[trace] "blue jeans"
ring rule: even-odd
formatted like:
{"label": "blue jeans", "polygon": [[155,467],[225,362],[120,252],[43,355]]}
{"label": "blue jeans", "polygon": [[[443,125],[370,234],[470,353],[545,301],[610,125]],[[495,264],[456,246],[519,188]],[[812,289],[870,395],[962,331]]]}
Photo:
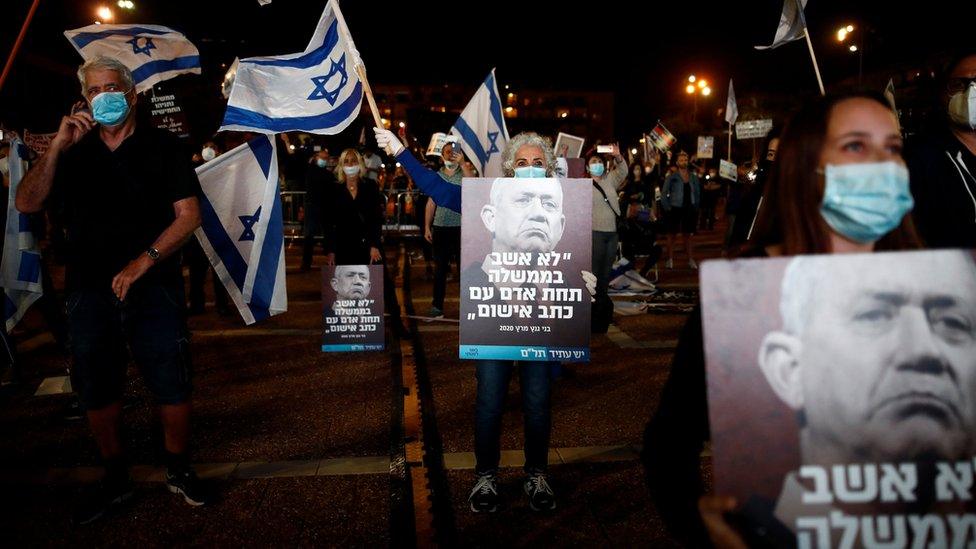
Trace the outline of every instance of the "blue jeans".
{"label": "blue jeans", "polygon": [[617,232],[592,231],[592,271],[597,279],[596,293],[599,295],[606,295],[608,291],[609,278],[616,255],[619,237]]}
{"label": "blue jeans", "polygon": [[526,473],[546,473],[548,465],[548,454],[551,429],[550,396],[551,362],[476,361],[477,390],[475,432],[476,473],[481,474],[497,472],[500,459],[500,442],[502,417],[509,384],[513,370],[518,365],[523,408],[525,440],[524,448]]}

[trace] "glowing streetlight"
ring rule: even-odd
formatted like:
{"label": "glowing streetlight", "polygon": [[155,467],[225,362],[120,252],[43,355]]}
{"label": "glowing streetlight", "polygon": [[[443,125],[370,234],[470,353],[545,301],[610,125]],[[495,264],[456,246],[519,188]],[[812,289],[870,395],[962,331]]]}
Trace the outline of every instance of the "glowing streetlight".
{"label": "glowing streetlight", "polygon": [[854,27],[853,25],[849,25],[845,27],[845,30],[849,33],[854,31]]}
{"label": "glowing streetlight", "polygon": [[133,0],[118,0],[117,6],[122,9],[132,10],[135,6]]}
{"label": "glowing streetlight", "polygon": [[700,81],[699,79],[697,84],[699,89],[704,89],[707,85],[707,84],[706,80],[702,79]]}
{"label": "glowing streetlight", "polygon": [[638,149],[636,148],[632,148],[631,150],[631,154],[634,155],[636,155],[638,153]]}
{"label": "glowing streetlight", "polygon": [[685,89],[688,94],[694,94],[696,90],[694,85],[693,84],[689,84]]}
{"label": "glowing streetlight", "polygon": [[504,108],[505,112],[510,113],[514,110],[513,107],[509,106],[508,106]]}
{"label": "glowing streetlight", "polygon": [[696,80],[696,79],[695,75],[690,75],[688,78],[688,82],[690,83],[694,83]]}
{"label": "glowing streetlight", "polygon": [[398,123],[398,127],[401,128],[405,128],[405,123],[401,121],[401,122]]}
{"label": "glowing streetlight", "polygon": [[853,53],[858,51],[858,47],[856,45],[852,45],[849,47],[849,51]]}
{"label": "glowing streetlight", "polygon": [[114,17],[112,10],[106,6],[101,6],[96,9],[96,14],[100,21],[105,22],[111,21]]}
{"label": "glowing streetlight", "polygon": [[711,88],[706,86],[706,87],[703,88],[701,92],[703,96],[709,96],[711,93]]}
{"label": "glowing streetlight", "polygon": [[842,28],[837,31],[836,38],[838,42],[843,42],[847,39],[848,31],[844,28]]}

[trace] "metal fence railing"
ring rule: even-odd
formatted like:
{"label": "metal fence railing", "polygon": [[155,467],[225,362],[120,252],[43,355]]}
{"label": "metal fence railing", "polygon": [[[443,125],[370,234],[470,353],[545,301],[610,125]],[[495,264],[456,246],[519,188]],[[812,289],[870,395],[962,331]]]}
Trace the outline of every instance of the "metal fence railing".
{"label": "metal fence railing", "polygon": [[[384,218],[383,229],[385,233],[401,236],[420,236],[424,214],[419,191],[411,190],[407,191],[382,191]],[[304,234],[305,212],[305,201],[306,193],[302,191],[282,191],[281,195],[284,235],[286,241],[301,240]]]}

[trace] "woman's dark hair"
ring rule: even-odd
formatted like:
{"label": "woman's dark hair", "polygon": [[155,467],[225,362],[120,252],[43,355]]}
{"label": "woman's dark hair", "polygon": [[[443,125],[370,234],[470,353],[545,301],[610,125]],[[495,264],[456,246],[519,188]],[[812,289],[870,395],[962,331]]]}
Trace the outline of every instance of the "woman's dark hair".
{"label": "woman's dark hair", "polygon": [[[861,98],[874,101],[890,111],[891,107],[883,96],[875,93],[852,92],[824,97],[798,111],[786,125],[782,133],[775,162],[765,189],[763,200],[756,226],[755,244],[762,247],[780,245],[783,255],[830,253],[830,230],[819,212],[824,192],[823,176],[817,171],[824,145],[830,116],[836,105],[848,99]],[[910,215],[905,215],[900,225],[881,238],[875,245],[875,250],[890,250],[913,249],[921,247]]]}

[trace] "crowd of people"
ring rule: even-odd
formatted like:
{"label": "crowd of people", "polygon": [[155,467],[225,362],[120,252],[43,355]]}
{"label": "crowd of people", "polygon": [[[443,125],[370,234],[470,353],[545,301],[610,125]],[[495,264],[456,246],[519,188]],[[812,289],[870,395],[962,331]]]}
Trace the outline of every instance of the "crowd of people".
{"label": "crowd of people", "polygon": [[[592,178],[592,265],[594,302],[606,301],[611,267],[618,257],[645,257],[644,274],[663,259],[664,273],[675,267],[675,242],[680,234],[688,270],[698,269],[693,235],[716,230],[719,213],[727,216],[726,252],[729,257],[774,257],[938,248],[976,248],[976,51],[965,51],[947,65],[940,99],[945,116],[905,144],[896,112],[883,97],[861,92],[830,95],[802,108],[768,142],[753,167],[741,161],[739,182],[720,178],[716,167],[679,149],[628,160],[614,144],[606,154],[584,154],[587,177]],[[56,211],[67,233],[65,306],[73,386],[85,411],[107,473],[99,491],[80,507],[75,520],[87,524],[131,497],[133,488],[119,431],[127,358],[130,352],[158,403],[163,424],[168,487],[192,505],[205,505],[211,496],[190,465],[191,365],[185,314],[202,311],[207,259],[189,239],[201,221],[195,165],[212,160],[235,143],[209,141],[191,158],[173,134],[137,123],[133,112],[138,102],[130,71],[119,62],[103,58],[84,64],[78,72],[83,98],[63,119],[48,151],[34,161],[18,190],[15,204],[20,212]],[[311,269],[316,244],[321,243],[326,265],[384,264],[383,227],[388,216],[385,190],[417,190],[427,201],[414,203],[414,216],[432,250],[434,287],[429,319],[442,317],[451,262],[459,263],[462,179],[479,175],[452,138],[432,158],[418,159],[389,129],[373,129],[379,150],[350,148],[333,157],[325,143],[280,146],[286,189],[305,191],[302,270]],[[691,545],[739,546],[745,542],[726,520],[738,503],[723,495],[704,495],[699,456],[709,436],[701,312],[696,308],[683,330],[659,408],[645,431],[643,457],[648,488],[674,536]],[[553,363],[478,360],[474,434],[476,466],[468,501],[473,512],[494,512],[501,504],[498,475],[502,414],[509,381],[517,372],[522,398],[525,433],[525,491],[532,510],[553,510],[558,502],[548,468]],[[549,139],[527,130],[512,137],[502,153],[504,176],[526,179],[556,177],[559,163]],[[390,274],[384,278],[385,303],[395,331],[404,329]],[[181,253],[191,265],[189,308],[180,267]],[[226,296],[216,287],[218,311],[227,312]],[[965,417],[969,437],[975,437],[976,417]],[[976,364],[954,363],[945,368],[976,370]],[[657,246],[664,234],[665,251]]]}

